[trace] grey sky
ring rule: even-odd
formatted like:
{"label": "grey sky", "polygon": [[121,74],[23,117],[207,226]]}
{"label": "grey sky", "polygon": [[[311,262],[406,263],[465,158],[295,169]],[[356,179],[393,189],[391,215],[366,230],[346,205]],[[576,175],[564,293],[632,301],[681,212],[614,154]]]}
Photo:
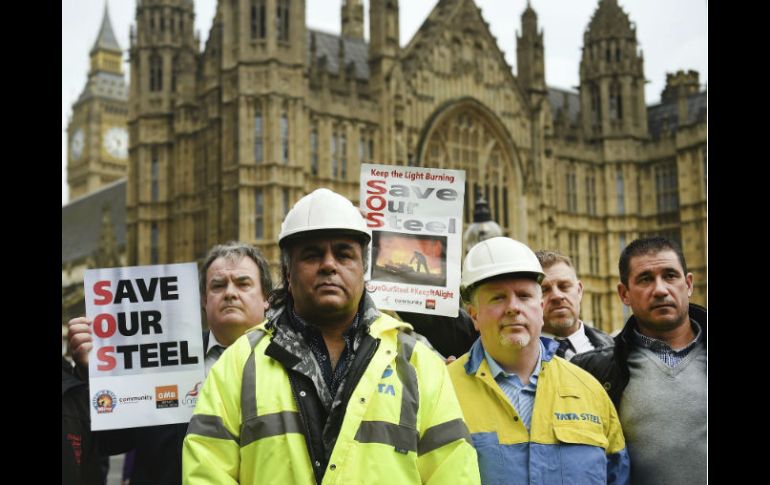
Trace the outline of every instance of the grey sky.
{"label": "grey sky", "polygon": [[[683,69],[699,70],[702,85],[708,81],[708,55],[707,0],[619,0],[619,4],[636,24],[638,41],[645,58],[646,100],[648,105],[658,102],[665,83],[665,73]],[[578,83],[578,74],[583,35],[599,0],[530,0],[538,16],[539,27],[544,30],[546,69],[546,82],[549,86],[573,89]],[[89,52],[96,38],[104,10],[105,0],[62,0],[62,205],[68,201],[66,178],[67,143],[66,129],[72,105],[84,87],[89,66]],[[475,0],[509,63],[516,71],[516,31],[521,31],[520,16],[526,6],[526,0]],[[340,6],[343,0],[306,0],[306,24],[312,28],[334,33],[340,32]],[[406,45],[435,5],[437,0],[401,0],[399,4],[401,45]],[[109,0],[110,17],[118,42],[124,50],[128,47],[129,28],[134,22],[136,1],[132,0]],[[195,0],[196,26],[203,44],[207,38],[216,7],[216,0]],[[368,39],[368,0],[364,0],[365,10],[365,35]]]}

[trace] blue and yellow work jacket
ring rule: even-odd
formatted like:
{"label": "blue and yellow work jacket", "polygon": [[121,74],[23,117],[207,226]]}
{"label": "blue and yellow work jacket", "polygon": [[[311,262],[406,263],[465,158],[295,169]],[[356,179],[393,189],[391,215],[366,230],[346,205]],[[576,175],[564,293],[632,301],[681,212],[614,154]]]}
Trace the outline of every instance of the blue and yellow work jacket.
{"label": "blue and yellow work jacket", "polygon": [[263,324],[248,332],[229,347],[209,373],[199,397],[183,447],[183,479],[185,484],[357,484],[480,483],[477,458],[444,362],[427,347],[410,335],[411,326],[376,311],[367,331],[377,342],[376,349],[353,390],[348,402],[336,442],[322,474],[313,469],[321,462],[310,457],[306,427],[313,425],[300,402],[310,396],[304,391],[294,393],[287,368],[268,351],[274,329]]}
{"label": "blue and yellow work jacket", "polygon": [[540,485],[575,484],[585,485],[602,484],[629,484],[629,459],[617,413],[605,390],[591,375],[565,360],[554,355],[558,345],[555,341],[541,336],[545,350],[537,383],[534,407],[529,431],[491,373],[480,338],[475,342],[470,351],[449,366],[449,371],[478,455],[481,478],[484,485],[507,484],[535,484]]}

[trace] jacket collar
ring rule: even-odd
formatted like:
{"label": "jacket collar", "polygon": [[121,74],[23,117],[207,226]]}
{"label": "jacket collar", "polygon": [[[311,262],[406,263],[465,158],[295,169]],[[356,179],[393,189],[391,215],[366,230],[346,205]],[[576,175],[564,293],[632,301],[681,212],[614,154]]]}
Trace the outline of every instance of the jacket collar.
{"label": "jacket collar", "polygon": [[[393,329],[414,329],[409,323],[399,321],[393,318],[380,318],[383,314],[377,309],[373,300],[367,292],[364,292],[362,299],[359,305],[359,311],[361,322],[373,337],[377,338],[383,332]],[[278,322],[285,316],[286,306],[282,306],[274,310],[269,319],[262,323],[259,328],[273,335],[276,327],[282,324]],[[285,305],[293,304],[290,297]],[[288,313],[285,317],[288,317]]]}
{"label": "jacket collar", "polygon": [[[464,365],[467,374],[471,375],[475,375],[481,364],[485,359],[485,354],[481,338],[480,336],[474,343],[468,353],[469,355],[468,360]],[[540,357],[543,362],[550,362],[558,349],[559,344],[555,340],[541,336],[540,340],[546,352]]]}
{"label": "jacket collar", "polygon": [[[631,349],[634,345],[633,334],[633,330],[637,324],[636,318],[632,315],[627,321],[622,331],[615,338],[615,358],[621,361],[626,361]],[[707,337],[707,309],[697,304],[689,303],[688,314],[690,319],[696,321],[700,326],[703,333],[703,342],[706,343]]]}

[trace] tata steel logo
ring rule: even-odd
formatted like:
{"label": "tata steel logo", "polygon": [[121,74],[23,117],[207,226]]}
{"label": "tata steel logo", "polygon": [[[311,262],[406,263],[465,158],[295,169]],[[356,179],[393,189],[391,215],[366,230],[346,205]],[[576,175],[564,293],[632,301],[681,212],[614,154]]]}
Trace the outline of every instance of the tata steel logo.
{"label": "tata steel logo", "polygon": [[188,407],[195,407],[199,395],[202,382],[198,381],[194,386],[192,390],[188,391],[185,397],[182,401],[182,404]]}
{"label": "tata steel logo", "polygon": [[93,396],[92,403],[98,414],[108,413],[112,413],[117,403],[117,397],[112,391],[108,390],[100,390]]}
{"label": "tata steel logo", "polygon": [[164,408],[179,407],[179,402],[178,385],[172,385],[170,386],[161,386],[155,387],[156,404],[156,408],[160,409]]}
{"label": "tata steel logo", "polygon": [[[384,394],[388,394],[395,397],[395,390],[393,385],[384,383],[378,383],[378,393]],[[394,373],[392,368],[389,364],[385,370],[382,377],[384,379],[389,377]]]}

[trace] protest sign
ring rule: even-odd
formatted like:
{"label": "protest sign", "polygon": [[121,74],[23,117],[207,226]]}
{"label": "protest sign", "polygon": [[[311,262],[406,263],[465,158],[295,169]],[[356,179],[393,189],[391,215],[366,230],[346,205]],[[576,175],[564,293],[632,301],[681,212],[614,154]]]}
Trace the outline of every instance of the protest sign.
{"label": "protest sign", "polygon": [[86,270],[84,278],[87,317],[92,321],[93,348],[89,355],[90,402],[92,429],[99,430],[189,422],[204,375],[204,364],[197,265],[193,263]]}
{"label": "protest sign", "polygon": [[416,312],[454,317],[458,315],[465,171],[430,168],[361,164],[361,204],[368,226],[372,231],[372,248],[367,281],[367,290],[379,308],[400,311]]}

